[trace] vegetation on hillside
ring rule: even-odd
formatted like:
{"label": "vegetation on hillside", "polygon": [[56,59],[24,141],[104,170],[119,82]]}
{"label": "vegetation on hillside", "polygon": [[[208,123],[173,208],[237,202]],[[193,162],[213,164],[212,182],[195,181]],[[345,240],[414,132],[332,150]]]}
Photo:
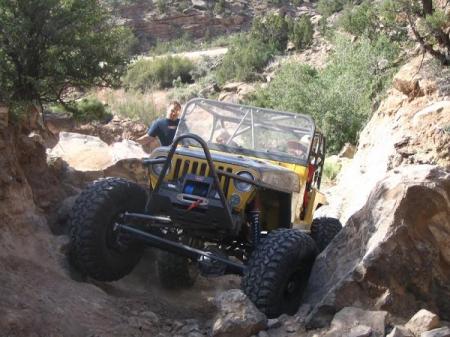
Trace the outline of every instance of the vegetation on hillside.
{"label": "vegetation on hillside", "polygon": [[132,36],[126,28],[114,26],[107,11],[94,0],[41,0],[19,1],[0,0],[0,86],[3,98],[8,101],[37,101],[42,103],[58,101],[63,101],[67,90],[73,88],[86,88],[96,86],[112,86],[120,84],[120,78],[126,67],[129,56],[129,48],[133,42]]}
{"label": "vegetation on hillside", "polygon": [[381,33],[387,34],[393,38],[398,38],[407,39],[407,33],[408,29],[411,31],[415,42],[419,43],[424,51],[429,53],[444,65],[450,65],[450,37],[448,30],[450,23],[450,16],[432,0],[385,0],[378,2],[367,0],[362,1],[354,0],[319,0],[318,9],[325,17],[344,9],[343,15],[340,22],[343,29],[357,36],[366,35],[374,37]]}
{"label": "vegetation on hillside", "polygon": [[150,59],[141,59],[130,65],[128,70],[123,80],[126,88],[144,91],[151,89],[160,89],[172,87],[174,81],[178,79],[183,83],[190,82],[192,78],[191,71],[193,71],[195,66],[193,62],[187,58],[167,56],[165,57],[157,57]]}
{"label": "vegetation on hillside", "polygon": [[305,65],[291,62],[283,65],[273,80],[266,88],[258,90],[252,98],[249,103],[254,105],[308,114],[314,117],[319,127],[326,134],[329,150],[336,152],[347,142],[355,143],[359,132],[369,117],[372,111],[372,103],[384,89],[392,72],[389,67],[397,56],[397,47],[383,36],[373,43],[367,37],[353,43],[349,38],[337,35],[335,42],[335,51],[330,57],[326,67],[320,71]]}

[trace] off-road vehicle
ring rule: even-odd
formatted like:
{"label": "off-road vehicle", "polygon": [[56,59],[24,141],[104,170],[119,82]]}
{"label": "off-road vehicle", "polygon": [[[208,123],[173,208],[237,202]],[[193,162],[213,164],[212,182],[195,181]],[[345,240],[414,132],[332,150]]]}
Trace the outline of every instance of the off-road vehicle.
{"label": "off-road vehicle", "polygon": [[145,246],[160,248],[156,263],[161,284],[167,287],[190,287],[199,273],[210,276],[232,273],[242,275],[242,289],[259,309],[271,317],[284,313],[294,313],[298,307],[315,257],[331,240],[341,228],[340,222],[331,218],[312,219],[314,211],[326,202],[324,195],[319,192],[325,152],[325,140],[310,116],[232,104],[203,99],[193,99],[185,105],[172,146],[156,148],[148,159],[143,159],[143,165],[148,168],[149,186],[145,188],[122,178],[108,178],[96,181],[80,194],[74,206],[71,225],[71,260],[79,270],[98,281],[111,281],[119,279],[130,273],[141,257]]}

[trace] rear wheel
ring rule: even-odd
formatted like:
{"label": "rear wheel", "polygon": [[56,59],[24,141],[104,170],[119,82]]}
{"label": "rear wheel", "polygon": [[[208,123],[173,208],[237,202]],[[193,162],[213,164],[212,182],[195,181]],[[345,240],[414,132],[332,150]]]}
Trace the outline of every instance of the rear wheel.
{"label": "rear wheel", "polygon": [[311,227],[311,236],[314,240],[318,248],[319,252],[323,251],[333,239],[342,229],[342,225],[338,219],[329,217],[320,217],[322,218],[317,218],[313,220]]}
{"label": "rear wheel", "polygon": [[263,240],[250,257],[246,272],[244,274],[242,281],[242,286],[243,290],[253,303],[264,313],[270,318],[276,317],[283,313],[294,314],[298,308],[316,255],[316,247],[314,242],[310,236],[303,232],[292,229],[279,229],[272,232]]}
{"label": "rear wheel", "polygon": [[119,215],[125,212],[144,212],[146,200],[146,192],[141,186],[121,178],[108,178],[96,181],[80,194],[76,201],[72,211],[70,232],[71,242],[71,249],[69,253],[69,259],[75,267],[92,278],[101,281],[113,281],[121,278],[130,273],[134,267],[139,261],[143,253],[143,245],[129,240],[119,240],[118,234],[114,229],[114,225],[119,219]]}
{"label": "rear wheel", "polygon": [[[157,270],[159,279],[162,286],[168,289],[188,288],[193,286],[199,274],[197,262],[185,257],[165,251],[159,250],[157,257]],[[199,248],[199,243],[197,243],[193,240],[183,240],[185,244]],[[176,237],[175,240],[179,241]]]}

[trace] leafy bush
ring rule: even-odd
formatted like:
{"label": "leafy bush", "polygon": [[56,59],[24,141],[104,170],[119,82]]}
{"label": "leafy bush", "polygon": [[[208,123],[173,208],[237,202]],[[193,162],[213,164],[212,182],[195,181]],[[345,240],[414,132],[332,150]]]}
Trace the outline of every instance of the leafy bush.
{"label": "leafy bush", "polygon": [[385,37],[380,37],[375,43],[365,38],[352,43],[348,38],[338,36],[336,42],[336,48],[325,69],[319,72],[308,66],[296,63],[290,63],[283,65],[275,78],[266,89],[260,89],[251,100],[251,104],[312,115],[315,119],[318,126],[327,137],[328,147],[331,152],[337,152],[347,142],[355,143],[359,132],[371,114],[371,108],[372,100],[384,89],[386,84],[393,74],[393,69],[389,67],[380,69],[379,64],[384,63],[391,64],[398,52],[397,48]]}
{"label": "leafy bush", "polygon": [[327,17],[331,15],[336,12],[341,11],[346,3],[350,2],[350,0],[319,0],[317,7],[318,12],[324,16]]}
{"label": "leafy bush", "polygon": [[169,99],[178,101],[183,103],[193,98],[200,97],[207,98],[211,98],[215,99],[219,94],[212,89],[215,82],[214,74],[210,74],[200,79],[193,84],[183,84],[174,88],[169,95]]}
{"label": "leafy bush", "polygon": [[186,83],[191,81],[191,72],[195,67],[194,63],[187,58],[167,56],[169,57],[158,57],[151,59],[141,59],[130,66],[129,69],[124,78],[125,87],[131,89],[144,91],[153,88],[168,88],[172,86],[174,80],[180,78],[182,83]]}
{"label": "leafy bush", "polygon": [[254,38],[247,36],[240,36],[229,48],[223,59],[222,63],[217,70],[217,77],[220,82],[224,82],[228,80],[238,80],[243,81],[252,80],[257,72],[262,70],[275,53],[276,52],[273,47],[267,45]]}
{"label": "leafy bush", "polygon": [[220,14],[224,12],[225,10],[226,3],[225,0],[217,0],[215,4],[213,10],[214,14]]}
{"label": "leafy bush", "polygon": [[162,14],[164,14],[167,10],[167,4],[165,0],[156,0],[156,5],[158,9],[158,11]]}
{"label": "leafy bush", "polygon": [[361,36],[364,34],[369,37],[373,39],[376,34],[378,19],[376,7],[373,3],[366,0],[361,5],[355,6],[346,6],[342,16],[339,22],[340,26],[346,31],[352,34],[357,36]]}
{"label": "leafy bush", "polygon": [[296,48],[300,50],[306,48],[311,44],[313,39],[314,29],[310,19],[308,15],[302,15],[299,19],[295,21],[290,23],[289,34],[289,40],[293,42]]}
{"label": "leafy bush", "polygon": [[107,111],[103,103],[95,98],[84,98],[77,102],[75,107],[77,112],[74,112],[74,119],[84,122],[97,121],[104,121],[111,118],[111,114]]}
{"label": "leafy bush", "polygon": [[95,0],[34,0],[25,2],[19,1],[0,1],[0,91],[6,101],[27,101],[38,100],[44,103],[54,102],[66,98],[67,88],[80,88],[84,89],[100,85],[105,86],[117,86],[128,62],[130,47],[134,41],[130,30],[116,25],[107,9]]}
{"label": "leafy bush", "polygon": [[270,48],[280,51],[284,51],[286,48],[288,40],[289,26],[287,21],[284,16],[279,15],[275,14],[267,14],[269,15],[254,18],[250,34],[252,39],[259,41]]}
{"label": "leafy bush", "polygon": [[110,112],[106,109],[105,105],[97,99],[93,97],[88,97],[77,101],[73,101],[66,103],[54,103],[49,105],[48,108],[52,113],[61,114],[68,114],[72,115],[75,120],[82,122],[101,121],[105,121],[110,120],[111,116]]}

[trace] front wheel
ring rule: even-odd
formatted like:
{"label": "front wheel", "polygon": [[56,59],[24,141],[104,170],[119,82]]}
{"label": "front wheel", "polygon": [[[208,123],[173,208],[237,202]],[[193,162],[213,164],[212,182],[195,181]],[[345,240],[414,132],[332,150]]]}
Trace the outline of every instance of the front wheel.
{"label": "front wheel", "polygon": [[119,178],[107,178],[96,181],[83,191],[77,199],[72,210],[70,230],[71,246],[69,253],[70,262],[83,273],[99,281],[112,281],[117,280],[130,273],[140,259],[143,253],[143,245],[134,242],[119,240],[118,234],[114,229],[115,223],[119,220],[119,216],[125,212],[144,212],[146,200],[146,191],[138,185],[125,179]]}
{"label": "front wheel", "polygon": [[342,229],[342,225],[340,221],[335,218],[325,217],[321,217],[313,220],[311,227],[311,236],[314,240],[318,248],[319,252],[322,252],[329,244],[333,239]]}
{"label": "front wheel", "polygon": [[315,244],[311,237],[306,233],[293,229],[279,229],[269,233],[252,254],[242,280],[242,287],[244,292],[257,307],[270,318],[276,317],[283,313],[294,314],[298,308],[317,252]]}

